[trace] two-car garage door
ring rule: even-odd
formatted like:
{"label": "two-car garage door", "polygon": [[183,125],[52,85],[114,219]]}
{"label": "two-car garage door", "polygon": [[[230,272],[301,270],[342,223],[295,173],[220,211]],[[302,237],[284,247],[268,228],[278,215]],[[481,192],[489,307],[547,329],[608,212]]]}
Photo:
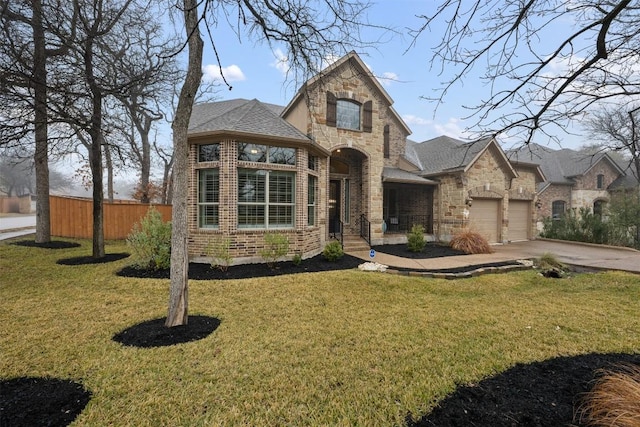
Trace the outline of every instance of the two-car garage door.
{"label": "two-car garage door", "polygon": [[510,241],[527,240],[529,237],[529,230],[531,223],[530,216],[531,202],[527,200],[509,200],[509,227],[508,232]]}
{"label": "two-car garage door", "polygon": [[474,199],[469,210],[469,219],[472,229],[485,237],[490,243],[494,243],[498,242],[499,232],[499,224],[501,223],[500,206],[500,200],[490,199]]}
{"label": "two-car garage door", "polygon": [[[500,233],[502,219],[501,210],[501,200],[491,199],[474,199],[469,211],[469,220],[472,228],[487,238],[490,243],[495,243],[502,240]],[[527,200],[511,200],[509,203],[509,222],[508,237],[509,241],[525,240],[529,238],[530,214],[531,202]]]}

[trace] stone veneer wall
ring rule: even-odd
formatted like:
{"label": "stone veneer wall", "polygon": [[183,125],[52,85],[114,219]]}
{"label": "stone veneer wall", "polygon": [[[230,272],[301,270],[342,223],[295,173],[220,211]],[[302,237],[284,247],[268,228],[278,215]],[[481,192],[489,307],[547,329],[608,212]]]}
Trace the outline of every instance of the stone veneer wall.
{"label": "stone veneer wall", "polygon": [[[489,147],[477,160],[466,173],[460,172],[456,174],[445,175],[438,177],[440,184],[440,189],[435,196],[435,205],[439,211],[435,213],[436,217],[437,236],[440,240],[447,241],[454,234],[469,225],[469,210],[466,204],[467,199],[493,199],[501,201],[502,213],[502,222],[498,239],[505,242],[508,238],[509,216],[509,197],[520,200],[531,200],[532,204],[531,219],[531,235],[535,235],[535,222],[536,215],[533,209],[535,200],[536,180],[535,171],[524,169],[518,171],[519,177],[512,179],[511,174],[507,167],[501,160],[496,147]],[[518,190],[522,186],[522,193]]]}
{"label": "stone veneer wall", "polygon": [[540,208],[537,212],[539,222],[546,217],[550,217],[552,214],[552,203],[555,201],[564,201],[566,210],[572,209],[572,185],[551,184],[539,194]]}
{"label": "stone veneer wall", "polygon": [[[383,188],[381,179],[383,167],[397,165],[399,157],[405,152],[404,142],[407,134],[393,114],[388,104],[368,78],[364,77],[358,68],[347,61],[343,66],[324,76],[322,80],[310,89],[308,102],[310,119],[307,130],[316,143],[332,152],[339,148],[352,148],[366,156],[362,163],[362,174],[361,207],[371,223],[372,235],[372,244],[378,244],[383,242],[382,224]],[[326,126],[326,91],[332,92],[338,99],[350,99],[362,104],[369,100],[373,101],[372,133]],[[384,125],[389,125],[390,143],[390,159],[383,159]],[[352,190],[351,197],[357,197],[357,193]]]}
{"label": "stone veneer wall", "polygon": [[[590,208],[593,212],[593,205],[596,200],[604,200],[608,202],[610,199],[610,195],[607,189],[619,176],[619,172],[607,161],[603,160],[598,163],[584,175],[577,178],[572,192],[571,203],[572,208]],[[602,190],[597,188],[597,176],[601,174],[605,177]]]}
{"label": "stone veneer wall", "polygon": [[[226,238],[230,238],[230,253],[236,264],[261,261],[259,253],[264,247],[264,229],[237,229],[237,169],[239,163],[237,159],[237,144],[235,140],[226,139],[221,141],[199,142],[204,143],[220,142],[221,146],[220,162],[197,163],[198,144],[191,144],[189,158],[190,169],[188,202],[189,252],[190,258],[197,262],[210,262],[207,248],[209,244]],[[289,239],[289,255],[300,253],[305,258],[320,253],[326,240],[320,231],[326,222],[326,213],[319,197],[326,197],[326,189],[320,188],[326,174],[327,162],[326,158],[319,158],[318,171],[308,170],[308,152],[298,147],[295,166],[242,162],[243,166],[251,166],[260,169],[296,171],[295,210],[295,225],[293,229],[285,229],[269,230],[287,235]],[[198,183],[198,169],[219,168],[220,193],[219,208],[220,223],[218,229],[198,229],[198,209],[197,205]],[[307,194],[309,173],[318,177],[317,224],[312,227],[307,226]]]}

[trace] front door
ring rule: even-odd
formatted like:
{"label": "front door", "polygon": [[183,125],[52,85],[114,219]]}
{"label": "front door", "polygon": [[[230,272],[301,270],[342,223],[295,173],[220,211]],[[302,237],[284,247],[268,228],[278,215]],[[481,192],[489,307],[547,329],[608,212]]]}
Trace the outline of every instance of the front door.
{"label": "front door", "polygon": [[340,180],[330,180],[329,197],[329,233],[331,234],[340,233],[340,225],[339,227],[341,205],[340,204],[341,197],[340,184]]}

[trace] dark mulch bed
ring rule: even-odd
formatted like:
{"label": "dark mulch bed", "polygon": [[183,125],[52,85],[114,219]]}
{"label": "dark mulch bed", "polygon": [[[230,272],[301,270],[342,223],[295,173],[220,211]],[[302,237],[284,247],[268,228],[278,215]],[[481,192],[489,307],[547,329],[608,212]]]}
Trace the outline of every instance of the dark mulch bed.
{"label": "dark mulch bed", "polygon": [[597,375],[599,369],[615,369],[616,365],[625,364],[640,364],[640,354],[588,354],[572,357],[560,357],[540,362],[528,364],[520,364],[494,377],[472,384],[461,386],[451,395],[440,402],[431,413],[415,421],[410,413],[407,418],[407,426],[416,427],[492,426],[497,427],[526,426],[530,427],[582,425],[578,411],[584,394],[590,390]]}
{"label": "dark mulch bed", "polygon": [[75,242],[59,241],[53,241],[45,243],[38,243],[34,241],[30,240],[20,240],[22,241],[17,241],[11,244],[20,246],[50,249],[66,249],[78,247],[81,245]]}
{"label": "dark mulch bed", "polygon": [[441,257],[461,255],[467,255],[462,251],[457,250],[444,245],[429,242],[421,252],[413,252],[409,251],[406,244],[399,244],[374,246],[373,249],[377,252],[379,252],[400,257],[414,259],[421,259]]}
{"label": "dark mulch bed", "polygon": [[166,318],[161,318],[148,321],[134,325],[116,334],[112,339],[126,346],[145,348],[168,346],[183,343],[199,340],[205,338],[218,328],[220,324],[220,320],[214,317],[204,316],[189,316],[187,325],[173,327],[169,328],[164,325]]}
{"label": "dark mulch bed", "polygon": [[62,259],[56,261],[57,264],[64,265],[74,266],[78,265],[97,264],[107,263],[114,262],[128,257],[131,255],[128,253],[114,253],[112,254],[105,254],[105,256],[100,258],[94,258],[91,256],[84,256]]}
{"label": "dark mulch bed", "polygon": [[0,381],[0,426],[5,427],[62,426],[66,426],[73,422],[90,400],[91,392],[87,391],[82,385],[68,380],[49,378],[23,377]]}
{"label": "dark mulch bed", "polygon": [[[241,279],[289,274],[350,269],[356,268],[365,261],[347,254],[335,262],[327,261],[321,254],[314,257],[304,260],[297,266],[292,261],[277,262],[272,269],[265,264],[250,264],[231,266],[225,271],[216,268],[212,268],[210,264],[196,263],[190,263],[188,277],[194,280],[214,280]],[[143,270],[128,266],[115,273],[119,276],[145,278],[169,278],[169,270]]]}

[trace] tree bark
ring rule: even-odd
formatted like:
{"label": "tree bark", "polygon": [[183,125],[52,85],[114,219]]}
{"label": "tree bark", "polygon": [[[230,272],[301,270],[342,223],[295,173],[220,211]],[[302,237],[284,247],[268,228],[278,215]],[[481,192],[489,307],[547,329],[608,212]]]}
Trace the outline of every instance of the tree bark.
{"label": "tree bark", "polygon": [[42,5],[41,0],[32,0],[32,22],[34,45],[33,81],[35,108],[34,114],[35,134],[35,152],[34,159],[36,175],[36,230],[35,243],[47,243],[51,241],[50,222],[49,179],[48,152],[48,131],[46,55],[46,45],[45,34],[42,21]]}
{"label": "tree bark", "polygon": [[169,327],[188,324],[188,224],[187,220],[188,168],[188,159],[189,149],[187,139],[188,127],[195,97],[201,81],[202,71],[203,44],[198,27],[198,0],[183,0],[185,27],[188,40],[188,66],[185,81],[182,87],[172,126],[173,132],[174,158],[172,225],[172,239],[170,281],[170,291],[168,313],[165,325]]}

